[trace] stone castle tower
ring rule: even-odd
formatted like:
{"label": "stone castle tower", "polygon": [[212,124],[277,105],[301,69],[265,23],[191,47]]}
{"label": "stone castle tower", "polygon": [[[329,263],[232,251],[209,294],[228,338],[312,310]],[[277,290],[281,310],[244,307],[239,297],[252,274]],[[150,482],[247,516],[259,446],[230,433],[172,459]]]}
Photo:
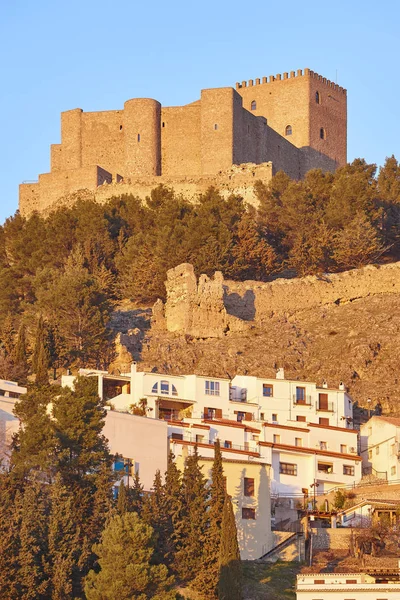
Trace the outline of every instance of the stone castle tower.
{"label": "stone castle tower", "polygon": [[[90,112],[74,109],[61,114],[61,144],[51,145],[51,172],[40,175],[37,183],[20,184],[20,211],[26,215],[34,210],[45,211],[56,207],[59,200],[81,189],[91,190],[99,202],[117,193],[133,193],[144,198],[158,183],[165,183],[192,197],[213,184],[227,193],[238,191],[246,197],[257,179],[268,181],[275,172],[282,170],[295,179],[302,178],[311,167],[331,171],[346,163],[347,109],[347,91],[310,70],[306,69],[236,84],[236,89],[228,87],[202,90],[200,99],[188,105],[176,107],[163,107],[154,99],[133,99],[126,102],[123,110]],[[112,184],[122,185],[117,191]]]}

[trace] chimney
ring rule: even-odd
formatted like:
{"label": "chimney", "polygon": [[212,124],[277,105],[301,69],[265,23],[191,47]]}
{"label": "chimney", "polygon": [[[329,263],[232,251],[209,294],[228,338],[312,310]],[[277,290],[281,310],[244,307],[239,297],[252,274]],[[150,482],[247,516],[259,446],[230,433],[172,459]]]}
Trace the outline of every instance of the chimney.
{"label": "chimney", "polygon": [[137,371],[137,364],[136,362],[132,362],[131,365],[131,375],[135,374]]}
{"label": "chimney", "polygon": [[278,368],[276,372],[276,379],[284,380],[285,378],[284,372],[284,368]]}
{"label": "chimney", "polygon": [[341,381],[340,380],[339,386],[339,390],[341,390],[345,391],[346,388],[345,387],[344,383]]}
{"label": "chimney", "polygon": [[322,386],[325,390],[326,389],[328,388],[328,384],[326,380],[324,380]]}

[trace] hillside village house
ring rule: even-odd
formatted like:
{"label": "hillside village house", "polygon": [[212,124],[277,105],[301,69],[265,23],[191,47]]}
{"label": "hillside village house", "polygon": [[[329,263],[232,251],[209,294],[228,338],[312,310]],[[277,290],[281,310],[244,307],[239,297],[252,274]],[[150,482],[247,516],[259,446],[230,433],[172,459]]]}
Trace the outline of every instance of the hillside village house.
{"label": "hillside village house", "polygon": [[13,412],[16,403],[22,394],[25,394],[27,390],[25,387],[19,386],[16,382],[3,380],[0,379],[0,469],[8,467],[10,452],[10,448],[13,434],[17,432],[19,425],[19,421]]}
{"label": "hillside village house", "polygon": [[400,418],[380,416],[373,416],[368,422],[362,425],[360,431],[361,451],[363,470],[365,474],[370,473],[377,477],[388,481],[388,482],[400,480]]}
{"label": "hillside village house", "polygon": [[[126,412],[145,397],[148,417],[167,421],[170,441],[176,455],[180,454],[179,448],[192,447],[197,443],[201,456],[212,457],[215,438],[220,438],[224,456],[237,460],[244,457],[249,461],[260,461],[271,466],[271,490],[274,495],[287,496],[303,495],[305,489],[311,490],[317,486],[319,494],[337,486],[353,484],[361,479],[361,459],[358,453],[358,432],[352,428],[352,402],[342,383],[338,389],[329,389],[325,383],[321,389],[314,383],[285,380],[283,370],[279,370],[275,380],[248,376],[237,376],[231,380],[193,375],[165,375],[157,373],[138,372],[134,363],[129,374],[115,376],[106,372],[83,370],[81,374],[97,377],[99,396],[109,401],[114,410]],[[73,376],[63,378],[64,383],[72,383]]]}
{"label": "hillside village house", "polygon": [[398,600],[400,597],[400,585],[398,568],[393,570],[391,575],[386,574],[385,577],[364,573],[313,573],[301,574],[297,576],[296,591],[296,596],[297,600]]}

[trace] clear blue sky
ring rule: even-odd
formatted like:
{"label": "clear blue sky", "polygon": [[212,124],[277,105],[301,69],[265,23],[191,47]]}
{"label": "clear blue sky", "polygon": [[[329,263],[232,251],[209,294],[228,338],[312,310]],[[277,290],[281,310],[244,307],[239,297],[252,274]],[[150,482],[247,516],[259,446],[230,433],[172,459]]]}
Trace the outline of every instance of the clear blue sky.
{"label": "clear blue sky", "polygon": [[25,180],[36,180],[39,173],[49,172],[49,145],[60,141],[60,112],[77,107],[87,111],[121,109],[125,100],[135,97],[154,97],[166,106],[183,104],[196,100],[202,88],[234,85],[238,81],[307,67],[335,81],[348,89],[348,160],[358,157],[382,165],[386,156],[393,154],[399,159],[400,120],[398,116],[400,91],[399,42],[400,2],[396,1],[344,0],[329,1],[207,0],[197,2],[169,0],[148,2],[133,0],[107,1],[2,0],[0,14],[1,91],[0,96],[0,162],[1,168],[0,224],[17,209],[19,183]]}

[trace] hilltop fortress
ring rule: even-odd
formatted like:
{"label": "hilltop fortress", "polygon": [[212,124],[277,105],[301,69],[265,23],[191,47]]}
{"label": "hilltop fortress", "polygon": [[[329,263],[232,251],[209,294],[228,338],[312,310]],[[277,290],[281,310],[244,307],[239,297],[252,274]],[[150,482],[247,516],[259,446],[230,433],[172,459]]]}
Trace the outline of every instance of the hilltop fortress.
{"label": "hilltop fortress", "polygon": [[21,184],[19,206],[21,213],[28,216],[32,211],[47,212],[62,204],[71,204],[78,190],[87,190],[86,195],[102,203],[114,195],[131,193],[143,198],[161,182],[192,199],[211,185],[217,186],[223,194],[238,193],[251,203],[254,199],[253,184],[258,178],[267,183],[275,172],[282,170],[295,179],[301,179],[311,167],[331,171],[346,163],[347,107],[347,90],[308,69],[235,84],[237,89],[228,87],[202,90],[200,99],[190,104],[176,107],[164,107],[156,100],[142,98],[127,100],[123,110],[91,112],[76,109],[61,113],[61,143],[51,145],[51,171],[39,176],[38,182]]}

